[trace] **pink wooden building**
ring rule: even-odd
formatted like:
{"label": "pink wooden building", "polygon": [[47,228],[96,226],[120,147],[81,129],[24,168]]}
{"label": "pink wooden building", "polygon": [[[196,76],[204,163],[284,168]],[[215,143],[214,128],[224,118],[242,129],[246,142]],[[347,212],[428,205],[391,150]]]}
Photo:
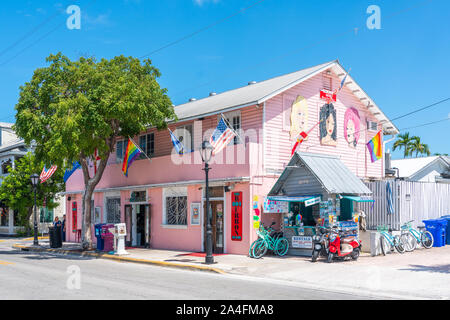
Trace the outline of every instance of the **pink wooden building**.
{"label": "pink wooden building", "polygon": [[[222,113],[240,134],[242,139],[237,139],[212,160],[210,173],[211,185],[210,193],[213,216],[213,245],[215,253],[247,254],[249,246],[257,237],[253,226],[254,200],[258,200],[257,206],[261,210],[263,200],[277,180],[291,157],[291,151],[299,132],[313,129],[306,140],[298,147],[299,152],[337,155],[354,175],[362,179],[382,179],[384,175],[384,159],[372,163],[365,144],[381,129],[385,135],[399,132],[375,103],[350,76],[346,77],[344,86],[330,107],[323,109],[327,102],[321,98],[321,90],[332,91],[339,88],[346,72],[337,60],[316,66],[257,83],[252,82],[240,88],[186,103],[175,107],[179,121],[168,126],[181,139],[185,147],[195,151],[181,156],[174,151],[168,130],[161,131],[151,128],[134,139],[152,158],[151,162],[145,158],[135,161],[130,168],[128,179],[121,172],[124,143],[122,139],[117,141],[116,155],[111,156],[103,177],[96,189],[93,198],[95,223],[126,223],[128,231],[127,242],[131,246],[203,252],[205,247],[204,188],[204,173],[199,150],[202,140],[209,139]],[[77,241],[77,230],[81,229],[81,204],[83,185],[82,172],[78,169],[69,180],[66,186],[68,241]],[[263,222],[280,220],[276,214],[263,214]],[[332,113],[316,127],[322,112]]]}

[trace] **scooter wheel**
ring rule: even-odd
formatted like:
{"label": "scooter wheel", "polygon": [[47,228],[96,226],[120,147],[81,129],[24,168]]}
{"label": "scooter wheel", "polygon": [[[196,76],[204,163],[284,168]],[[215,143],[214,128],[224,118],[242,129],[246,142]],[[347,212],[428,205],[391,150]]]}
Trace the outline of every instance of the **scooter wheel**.
{"label": "scooter wheel", "polygon": [[312,256],[312,262],[316,262],[318,258],[319,254],[319,252],[315,250],[314,249]]}
{"label": "scooter wheel", "polygon": [[328,263],[331,263],[333,261],[334,255],[334,254],[330,252],[328,255],[327,260]]}
{"label": "scooter wheel", "polygon": [[356,261],[359,257],[360,253],[360,249],[359,248],[355,248],[351,254],[351,258]]}

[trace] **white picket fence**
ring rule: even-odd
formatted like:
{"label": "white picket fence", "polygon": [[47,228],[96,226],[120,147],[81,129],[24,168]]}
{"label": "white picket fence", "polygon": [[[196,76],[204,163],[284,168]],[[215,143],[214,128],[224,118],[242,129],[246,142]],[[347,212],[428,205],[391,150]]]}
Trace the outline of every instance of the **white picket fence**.
{"label": "white picket fence", "polygon": [[[367,230],[376,230],[378,225],[389,225],[395,230],[399,230],[402,224],[411,220],[414,220],[413,226],[424,225],[422,220],[435,219],[445,215],[450,215],[450,184],[398,181],[391,180],[387,181],[368,182],[366,184],[373,193],[373,198],[376,203],[359,203],[360,207],[366,214]],[[387,207],[386,184],[391,183],[394,213],[388,214]]]}

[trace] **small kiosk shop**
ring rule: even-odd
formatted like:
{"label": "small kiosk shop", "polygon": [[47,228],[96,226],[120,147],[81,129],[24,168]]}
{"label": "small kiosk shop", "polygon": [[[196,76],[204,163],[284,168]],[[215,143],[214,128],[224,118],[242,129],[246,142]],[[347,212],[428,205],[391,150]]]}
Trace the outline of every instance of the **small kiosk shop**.
{"label": "small kiosk shop", "polygon": [[279,214],[280,224],[285,237],[289,240],[289,249],[288,254],[292,255],[311,256],[313,243],[312,238],[315,234],[316,226],[330,227],[336,225],[340,229],[350,231],[357,236],[359,231],[358,224],[358,202],[372,202],[370,189],[336,157],[327,155],[296,152],[264,201],[264,213]]}

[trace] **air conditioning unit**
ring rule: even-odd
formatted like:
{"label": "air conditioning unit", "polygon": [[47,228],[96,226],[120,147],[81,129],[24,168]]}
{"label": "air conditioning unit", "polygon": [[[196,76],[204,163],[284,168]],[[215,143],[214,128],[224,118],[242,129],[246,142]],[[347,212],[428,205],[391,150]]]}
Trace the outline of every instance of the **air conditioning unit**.
{"label": "air conditioning unit", "polygon": [[378,123],[376,122],[371,121],[367,121],[367,129],[370,131],[378,131]]}

